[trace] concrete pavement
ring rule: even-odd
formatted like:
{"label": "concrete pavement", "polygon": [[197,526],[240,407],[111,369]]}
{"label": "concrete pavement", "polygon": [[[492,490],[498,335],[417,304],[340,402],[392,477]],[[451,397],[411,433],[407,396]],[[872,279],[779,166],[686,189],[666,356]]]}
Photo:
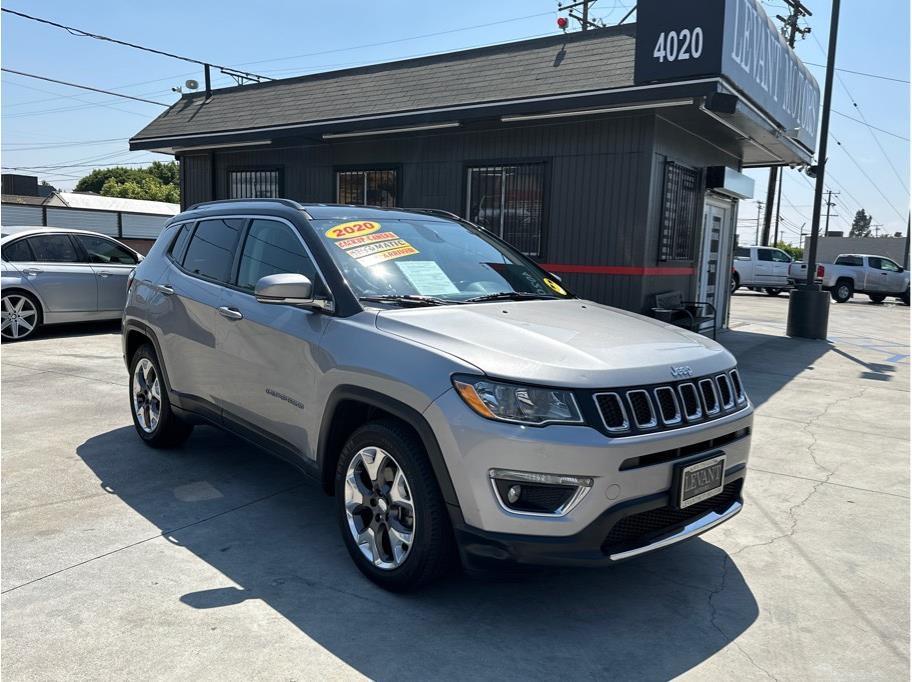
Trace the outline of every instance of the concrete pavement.
{"label": "concrete pavement", "polygon": [[512,678],[710,679],[907,679],[909,647],[909,307],[859,301],[831,307],[830,342],[797,341],[783,337],[787,300],[739,293],[734,299],[731,331],[719,338],[736,354],[757,414],[745,509],[738,518],[693,541],[606,570],[545,572],[453,579],[411,596],[389,595],[370,585],[353,567],[339,539],[330,500],[293,469],[214,429],[201,428],[177,451],[155,452],[141,445],[132,430],[116,326],[69,327],[2,349],[2,669],[5,679],[147,679]]}

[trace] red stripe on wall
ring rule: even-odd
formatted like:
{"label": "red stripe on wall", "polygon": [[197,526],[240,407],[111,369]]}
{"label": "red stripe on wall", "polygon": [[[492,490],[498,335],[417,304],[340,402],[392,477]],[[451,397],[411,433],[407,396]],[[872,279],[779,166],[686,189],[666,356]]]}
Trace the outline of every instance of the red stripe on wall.
{"label": "red stripe on wall", "polygon": [[538,264],[545,270],[556,273],[567,273],[638,276],[664,276],[691,275],[695,272],[693,267],[649,267],[627,266],[604,266],[561,264]]}

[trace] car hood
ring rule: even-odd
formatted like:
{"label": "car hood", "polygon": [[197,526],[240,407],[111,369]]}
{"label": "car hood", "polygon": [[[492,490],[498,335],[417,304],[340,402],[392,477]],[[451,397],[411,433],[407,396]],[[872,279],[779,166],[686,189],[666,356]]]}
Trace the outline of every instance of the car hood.
{"label": "car hood", "polygon": [[556,386],[589,387],[593,388],[658,383],[672,380],[671,367],[688,366],[696,377],[734,367],[734,358],[717,343],[707,338],[643,316],[594,303],[575,299],[558,301],[497,302],[381,311],[375,320],[378,329],[440,350],[474,365],[489,376]]}

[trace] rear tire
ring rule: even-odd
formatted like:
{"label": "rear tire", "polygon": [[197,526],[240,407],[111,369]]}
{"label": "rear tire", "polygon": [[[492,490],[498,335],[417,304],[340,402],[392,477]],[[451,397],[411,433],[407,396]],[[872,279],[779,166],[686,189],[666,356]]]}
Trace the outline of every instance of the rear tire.
{"label": "rear tire", "polygon": [[878,304],[882,303],[885,299],[887,295],[879,294],[869,294],[869,298],[873,303]]}
{"label": "rear tire", "polygon": [[839,280],[831,291],[831,297],[838,303],[845,303],[851,298],[854,292],[853,284],[847,280]]}
{"label": "rear tire", "polygon": [[179,419],[172,410],[157,356],[152,346],[148,343],[139,347],[131,360],[129,394],[131,412],[135,428],[141,439],[150,447],[159,448],[173,447],[185,441],[193,430],[193,426]]}
{"label": "rear tire", "polygon": [[767,295],[772,297],[779,296],[783,290],[779,288],[765,288],[764,290]]}
{"label": "rear tire", "polygon": [[730,290],[730,294],[734,294],[738,290],[740,286],[740,279],[738,273],[733,273],[731,277]]}
{"label": "rear tire", "polygon": [[909,306],[910,304],[910,291],[908,290],[899,297],[901,301],[904,305]]}
{"label": "rear tire", "polygon": [[0,303],[0,313],[2,313],[2,329],[0,329],[0,336],[4,342],[15,342],[24,340],[35,336],[43,320],[41,305],[33,295],[25,291],[19,290],[4,291]]}
{"label": "rear tire", "polygon": [[403,424],[394,420],[379,420],[362,425],[350,437],[342,450],[335,475],[335,493],[339,526],[346,548],[357,567],[365,576],[382,588],[395,592],[406,592],[427,584],[442,575],[455,561],[453,536],[444,501],[424,447],[419,438]]}

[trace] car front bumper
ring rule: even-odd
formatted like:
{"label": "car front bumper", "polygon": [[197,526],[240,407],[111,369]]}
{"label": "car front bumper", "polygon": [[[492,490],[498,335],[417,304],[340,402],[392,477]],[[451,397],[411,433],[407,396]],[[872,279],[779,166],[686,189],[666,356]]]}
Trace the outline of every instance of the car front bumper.
{"label": "car front bumper", "polygon": [[[466,563],[476,564],[494,560],[534,564],[592,565],[617,561],[698,535],[739,513],[742,503],[741,491],[749,453],[753,410],[750,406],[720,419],[668,431],[613,439],[590,427],[553,425],[542,428],[526,427],[483,419],[470,410],[453,390],[446,392],[424,412],[438,440],[459,501],[459,509],[454,515],[454,529]],[[584,497],[567,514],[551,516],[514,512],[505,507],[495,493],[489,472],[499,469],[590,478],[593,484]],[[706,501],[680,511],[672,507],[671,492],[677,467],[721,452],[725,454],[725,490]],[[649,464],[651,457],[680,448],[682,454]],[[643,458],[643,465],[629,465],[638,458]]]}

